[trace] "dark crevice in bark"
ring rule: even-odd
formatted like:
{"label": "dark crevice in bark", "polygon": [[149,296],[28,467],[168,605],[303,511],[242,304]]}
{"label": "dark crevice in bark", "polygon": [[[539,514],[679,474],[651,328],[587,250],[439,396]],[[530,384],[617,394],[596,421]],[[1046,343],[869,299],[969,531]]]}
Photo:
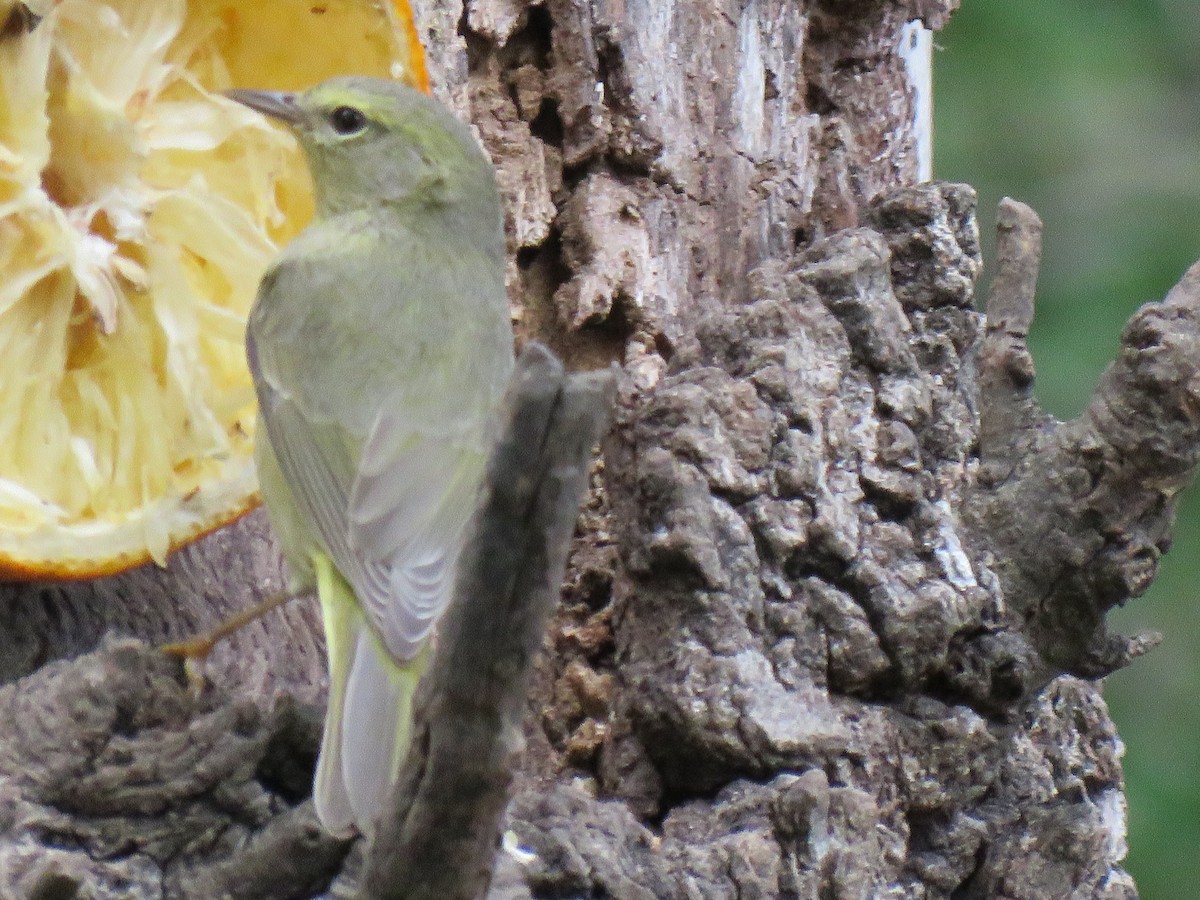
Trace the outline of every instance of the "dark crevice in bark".
{"label": "dark crevice in bark", "polygon": [[550,146],[561,150],[564,136],[564,127],[558,111],[558,102],[551,98],[544,98],[538,108],[537,115],[530,121],[530,129],[533,136]]}

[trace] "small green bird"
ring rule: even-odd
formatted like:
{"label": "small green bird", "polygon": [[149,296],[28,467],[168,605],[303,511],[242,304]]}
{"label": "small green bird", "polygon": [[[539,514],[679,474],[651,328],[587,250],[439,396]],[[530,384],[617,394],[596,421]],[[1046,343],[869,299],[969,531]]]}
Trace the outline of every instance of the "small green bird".
{"label": "small green bird", "polygon": [[412,698],[437,621],[451,599],[456,565],[479,490],[495,412],[513,369],[512,331],[506,296],[502,215],[492,166],[469,130],[438,102],[397,82],[342,76],[299,94],[233,90],[227,96],[290,125],[305,152],[315,184],[317,219],[281,253],[262,281],[248,324],[247,351],[261,411],[256,457],[264,499],[288,561],[295,590],[318,589],[323,611],[330,671],[329,703],[314,790],[318,817],[332,834],[370,833],[409,746]]}

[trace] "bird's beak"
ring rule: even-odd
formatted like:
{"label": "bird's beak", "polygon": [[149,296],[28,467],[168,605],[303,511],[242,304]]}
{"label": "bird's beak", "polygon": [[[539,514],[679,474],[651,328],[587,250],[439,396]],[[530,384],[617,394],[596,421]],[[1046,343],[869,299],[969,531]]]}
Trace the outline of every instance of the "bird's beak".
{"label": "bird's beak", "polygon": [[253,109],[287,124],[294,125],[300,121],[301,113],[295,93],[237,89],[224,91],[225,96]]}

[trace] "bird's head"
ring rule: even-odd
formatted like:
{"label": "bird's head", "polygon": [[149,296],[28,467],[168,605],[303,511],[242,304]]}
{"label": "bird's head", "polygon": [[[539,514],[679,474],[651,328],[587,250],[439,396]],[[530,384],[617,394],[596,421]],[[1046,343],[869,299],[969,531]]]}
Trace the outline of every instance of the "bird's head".
{"label": "bird's head", "polygon": [[411,203],[432,206],[447,206],[474,198],[495,196],[492,165],[479,147],[470,130],[437,101],[401,83],[368,77],[348,76],[330,79],[302,93],[237,90],[226,91],[227,96],[290,126],[306,154],[313,177],[319,214],[326,216],[387,203]]}

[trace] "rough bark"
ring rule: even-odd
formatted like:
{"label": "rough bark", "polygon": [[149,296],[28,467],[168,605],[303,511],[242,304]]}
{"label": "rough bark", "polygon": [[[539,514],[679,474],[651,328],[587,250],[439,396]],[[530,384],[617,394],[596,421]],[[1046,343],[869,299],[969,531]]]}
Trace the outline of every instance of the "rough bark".
{"label": "rough bark", "polygon": [[[973,303],[980,263],[972,191],[960,185],[919,185],[913,93],[898,44],[914,16],[938,28],[954,4],[948,0],[695,4],[594,0],[474,0],[416,5],[439,93],[472,119],[497,164],[509,209],[510,285],[521,337],[544,339],[578,369],[622,364],[617,416],[603,446],[530,698],[525,741],[490,897],[1127,897],[1120,743],[1094,681],[1150,645],[1109,635],[1103,613],[1146,588],[1167,542],[1174,498],[1197,464],[1200,275],[1194,268],[1167,299],[1136,314],[1087,413],[1070,423],[1052,421],[1034,403],[1028,350],[1039,225],[1016,204],[1001,210],[1001,264],[985,320]],[[46,728],[7,729],[0,756],[0,895],[66,897],[72,880],[94,896],[310,896],[339,871],[346,848],[318,836],[302,802],[316,736],[310,707],[272,698],[280,691],[314,697],[319,661],[311,610],[299,605],[225,649],[208,695],[189,698],[166,663],[124,643],[32,670],[95,645],[105,627],[155,640],[200,628],[279,582],[260,519],[250,519],[171,564],[95,586],[3,588],[4,675],[27,678],[0,693],[5,722],[47,721]],[[304,858],[286,884],[264,881],[282,855]],[[190,749],[177,766],[143,764],[177,744]]]}
{"label": "rough bark", "polygon": [[0,761],[0,895],[9,898],[118,898],[167,896],[185,898],[310,896],[325,886],[347,849],[321,831],[309,802],[314,751],[320,734],[319,715],[286,699],[267,712],[250,699],[218,690],[198,699],[189,689],[178,662],[137,642],[120,639],[72,661],[53,662],[15,684],[0,688],[0,721],[5,722]]}

